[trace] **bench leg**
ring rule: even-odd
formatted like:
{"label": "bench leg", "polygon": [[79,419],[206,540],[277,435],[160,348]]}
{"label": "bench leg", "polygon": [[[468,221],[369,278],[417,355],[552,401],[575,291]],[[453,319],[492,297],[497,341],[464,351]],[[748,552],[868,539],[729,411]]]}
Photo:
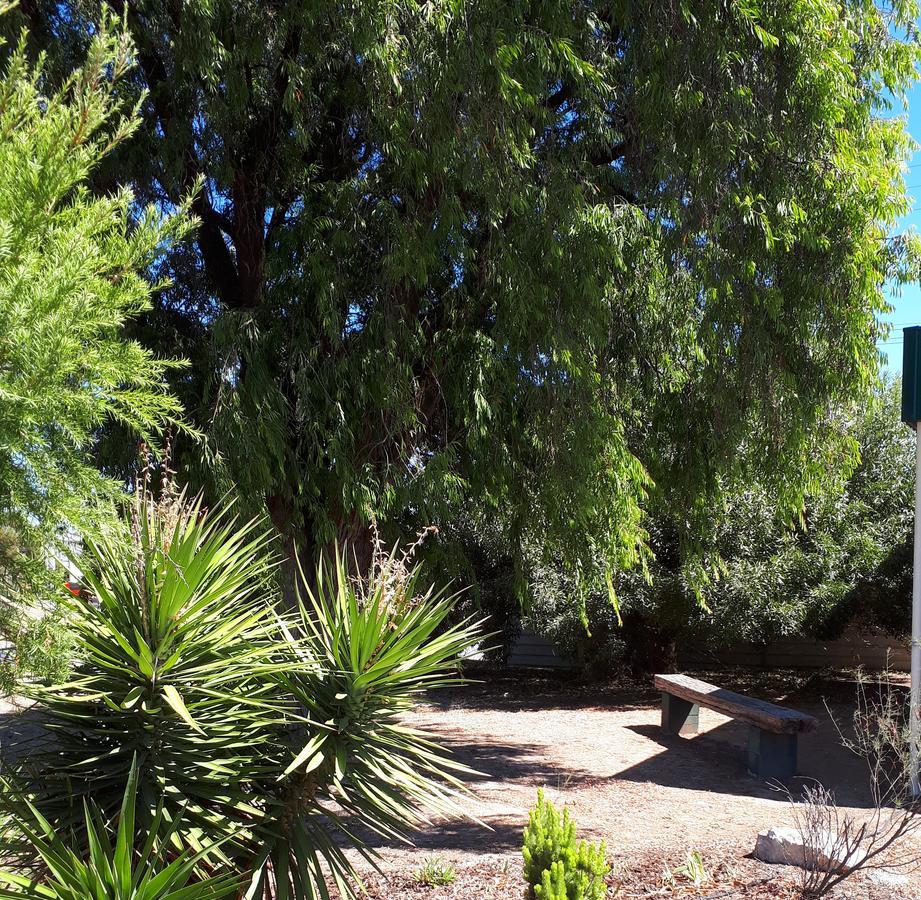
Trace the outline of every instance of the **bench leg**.
{"label": "bench leg", "polygon": [[797,773],[797,758],[798,742],[797,735],[783,735],[769,732],[751,725],[749,729],[748,758],[748,770],[759,778],[789,778]]}
{"label": "bench leg", "polygon": [[664,732],[668,734],[679,735],[697,734],[699,723],[699,705],[667,693],[661,693],[662,713],[661,725]]}

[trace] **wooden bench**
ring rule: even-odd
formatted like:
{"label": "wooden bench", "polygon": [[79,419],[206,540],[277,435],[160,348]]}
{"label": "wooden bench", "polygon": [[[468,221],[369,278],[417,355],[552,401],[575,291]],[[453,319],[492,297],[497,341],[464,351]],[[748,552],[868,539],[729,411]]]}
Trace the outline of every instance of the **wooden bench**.
{"label": "wooden bench", "polygon": [[703,706],[749,724],[748,767],[753,774],[765,778],[785,778],[797,774],[798,735],[815,731],[818,723],[814,717],[791,709],[729,691],[685,675],[655,675],[654,682],[662,697],[662,729],[669,734],[684,735],[696,733],[699,725],[699,707]]}

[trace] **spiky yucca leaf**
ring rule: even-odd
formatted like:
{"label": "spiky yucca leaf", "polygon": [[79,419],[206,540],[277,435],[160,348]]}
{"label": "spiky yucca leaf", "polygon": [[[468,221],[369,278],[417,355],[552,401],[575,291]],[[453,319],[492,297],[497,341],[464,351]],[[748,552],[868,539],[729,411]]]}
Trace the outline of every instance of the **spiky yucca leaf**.
{"label": "spiky yucca leaf", "polygon": [[391,581],[378,577],[360,585],[351,579],[341,556],[337,555],[332,565],[320,562],[312,585],[303,577],[297,634],[283,625],[289,644],[303,664],[280,673],[282,687],[305,713],[309,722],[289,732],[290,759],[280,774],[278,799],[285,813],[267,842],[265,871],[256,873],[249,896],[262,896],[270,868],[280,896],[327,897],[322,878],[317,876],[323,864],[344,894],[354,873],[339,847],[336,831],[374,863],[374,855],[359,832],[369,830],[388,838],[405,839],[412,828],[428,820],[428,814],[459,816],[458,793],[464,789],[459,777],[473,772],[451,758],[432,737],[403,723],[400,716],[426,690],[461,683],[458,658],[482,638],[480,623],[469,620],[447,625],[454,599],[431,590],[419,595],[419,569],[414,569],[393,594]]}
{"label": "spiky yucca leaf", "polygon": [[178,497],[159,505],[146,495],[138,503],[130,542],[116,537],[89,543],[85,577],[92,600],[71,598],[79,664],[66,684],[34,688],[31,695],[41,704],[54,740],[50,747],[27,758],[16,780],[32,793],[36,806],[59,828],[81,821],[83,799],[90,797],[106,816],[114,815],[120,805],[133,758],[137,758],[141,821],[148,821],[162,798],[168,818],[183,807],[186,825],[173,838],[194,849],[230,834],[244,839],[252,823],[264,814],[250,792],[252,783],[277,772],[275,735],[283,726],[285,701],[275,686],[277,623],[270,599],[268,536],[254,523],[242,524],[223,512],[204,514],[200,502]]}
{"label": "spiky yucca leaf", "polygon": [[458,814],[455,798],[465,771],[427,736],[404,725],[399,716],[423,690],[459,682],[456,658],[478,639],[475,623],[446,624],[453,601],[430,592],[417,598],[418,571],[397,584],[376,576],[361,590],[352,583],[340,557],[328,570],[321,562],[314,589],[306,589],[297,613],[285,618],[274,607],[267,538],[256,525],[243,525],[181,497],[157,504],[145,494],[139,504],[131,540],[92,543],[86,576],[93,601],[73,598],[79,665],[66,684],[34,689],[54,737],[54,745],[27,757],[16,774],[16,787],[56,830],[76,830],[88,847],[96,837],[83,824],[82,801],[91,796],[107,818],[116,815],[135,757],[138,771],[139,819],[146,825],[161,815],[170,823],[182,815],[183,825],[169,833],[174,847],[195,852],[221,844],[217,858],[195,857],[202,875],[214,864],[228,863],[250,879],[249,897],[326,898],[328,876],[347,897],[354,872],[341,846],[349,842],[372,860],[361,830],[400,838],[427,813]]}
{"label": "spiky yucca leaf", "polygon": [[[135,806],[138,776],[136,765],[132,765],[122,802],[114,844],[98,810],[85,806],[85,818],[88,852],[85,858],[64,839],[34,805],[28,802],[14,803],[14,811],[6,826],[19,832],[33,847],[46,872],[41,878],[29,877],[17,872],[0,871],[0,896],[28,900],[218,900],[233,895],[241,883],[239,877],[229,873],[193,881],[195,867],[208,848],[195,853],[181,852],[168,857],[171,837],[182,824],[177,819],[164,832],[162,809],[157,810],[146,837],[137,834],[135,826]],[[3,789],[12,790],[8,783]]]}

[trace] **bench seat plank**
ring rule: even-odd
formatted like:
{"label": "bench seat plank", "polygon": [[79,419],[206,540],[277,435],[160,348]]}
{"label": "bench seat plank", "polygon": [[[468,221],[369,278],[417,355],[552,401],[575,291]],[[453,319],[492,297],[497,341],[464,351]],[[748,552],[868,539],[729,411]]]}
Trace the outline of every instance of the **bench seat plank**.
{"label": "bench seat plank", "polygon": [[707,707],[730,717],[744,721],[761,729],[777,734],[798,734],[813,732],[819,724],[815,718],[807,714],[771,703],[742,695],[685,675],[656,675],[654,680],[656,689],[683,699],[692,703]]}

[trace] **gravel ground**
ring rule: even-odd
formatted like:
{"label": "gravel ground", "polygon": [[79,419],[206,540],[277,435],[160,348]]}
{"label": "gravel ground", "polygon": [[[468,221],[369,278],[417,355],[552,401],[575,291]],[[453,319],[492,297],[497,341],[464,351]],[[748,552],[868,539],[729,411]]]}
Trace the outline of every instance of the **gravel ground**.
{"label": "gravel ground", "polygon": [[[775,788],[748,775],[745,764],[746,726],[701,709],[701,733],[689,739],[661,735],[657,694],[645,686],[618,683],[585,688],[557,676],[490,676],[474,685],[438,695],[408,716],[410,723],[430,730],[463,761],[478,771],[465,811],[489,827],[462,819],[438,822],[414,835],[414,847],[380,844],[381,873],[369,875],[366,885],[370,897],[486,900],[521,897],[520,844],[528,810],[541,786],[555,803],[569,806],[581,836],[605,841],[615,869],[609,881],[614,896],[626,898],[696,896],[771,900],[795,896],[797,869],[763,864],[749,857],[757,832],[772,826],[792,824],[789,802]],[[803,777],[820,779],[855,816],[865,815],[869,802],[863,763],[843,750],[832,716],[843,722],[850,717],[854,685],[844,676],[806,676],[789,673],[755,676],[741,672],[719,672],[701,676],[721,685],[810,712],[820,720],[819,733],[801,738],[800,763]],[[912,875],[908,885],[892,887],[857,876],[831,895],[840,900],[907,900],[921,896],[921,880]],[[455,867],[456,882],[442,887],[421,887],[413,876],[424,859],[433,855]],[[694,886],[676,872],[691,849],[701,852],[709,875],[707,883]],[[796,793],[801,779],[793,779],[789,786]]]}

